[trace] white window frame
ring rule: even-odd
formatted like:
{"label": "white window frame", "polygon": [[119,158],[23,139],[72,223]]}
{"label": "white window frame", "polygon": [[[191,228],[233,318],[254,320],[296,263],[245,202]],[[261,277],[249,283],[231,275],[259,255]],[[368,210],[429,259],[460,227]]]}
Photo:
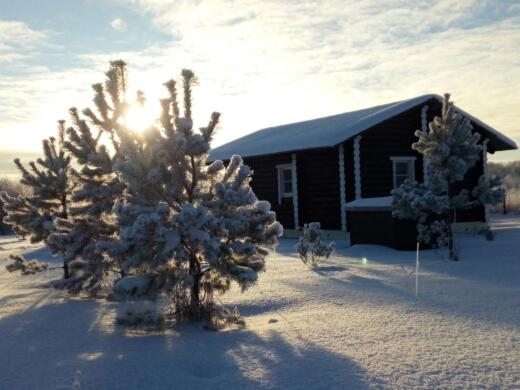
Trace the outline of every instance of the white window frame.
{"label": "white window frame", "polygon": [[413,156],[393,156],[389,158],[392,160],[393,178],[393,188],[395,189],[397,188],[396,184],[397,180],[396,169],[396,163],[400,163],[404,162],[408,163],[411,169],[411,171],[409,177],[412,181],[415,180],[415,162],[417,158]]}
{"label": "white window frame", "polygon": [[[277,170],[278,197],[279,205],[283,198],[292,198],[294,190],[293,165],[290,163],[286,164],[281,164],[276,166]],[[283,189],[284,188],[283,183],[283,172],[288,169],[291,173],[291,182],[292,192],[284,192]]]}

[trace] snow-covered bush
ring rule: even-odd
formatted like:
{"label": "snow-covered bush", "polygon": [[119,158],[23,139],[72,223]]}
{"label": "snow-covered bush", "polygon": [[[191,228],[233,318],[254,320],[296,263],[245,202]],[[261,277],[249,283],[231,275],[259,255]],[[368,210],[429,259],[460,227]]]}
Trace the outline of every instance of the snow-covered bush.
{"label": "snow-covered bush", "polygon": [[298,253],[300,258],[304,263],[313,267],[318,266],[322,258],[327,258],[331,255],[335,248],[335,242],[331,242],[326,244],[321,241],[321,227],[319,222],[312,222],[303,226],[303,235],[299,239],[295,248]]}
{"label": "snow-covered bush", "polygon": [[[28,188],[22,184],[17,181],[7,178],[0,178],[0,193],[6,192],[9,196],[13,197],[17,197],[20,195],[28,195],[29,193]],[[3,206],[3,202],[0,196],[0,235],[7,234],[12,234],[14,231],[11,225],[4,223],[3,220],[6,216]]]}
{"label": "snow-covered bush", "polygon": [[5,267],[8,272],[14,272],[19,270],[22,275],[30,275],[44,271],[48,270],[48,264],[46,263],[34,260],[27,260],[20,256],[14,255],[10,255],[10,258],[13,262],[6,265]]}
{"label": "snow-covered bush", "polygon": [[117,310],[116,317],[116,323],[131,328],[143,328],[146,330],[159,330],[164,328],[166,320],[163,312],[158,308],[156,303],[151,301],[138,301],[134,302],[121,303]]}
{"label": "snow-covered bush", "polygon": [[472,194],[482,205],[495,205],[500,203],[504,201],[505,195],[505,190],[499,177],[497,176],[486,177],[486,175],[483,175],[479,178],[477,186],[473,187]]}
{"label": "snow-covered bush", "polygon": [[122,278],[115,283],[113,290],[115,296],[121,299],[130,298],[136,298],[145,297],[150,290],[153,282],[153,278],[142,275],[137,276],[127,276]]}
{"label": "snow-covered bush", "polygon": [[417,224],[417,239],[422,243],[436,247],[446,245],[447,229],[445,218],[446,213],[449,208],[449,200],[446,194],[437,194],[434,187],[413,181],[405,180],[402,185],[391,192],[393,196],[393,210],[392,215],[397,218],[414,220]]}
{"label": "snow-covered bush", "polygon": [[493,211],[498,212],[506,212],[509,210],[513,210],[520,211],[520,161],[510,161],[512,162],[498,163],[489,162],[488,166],[490,177],[497,176],[500,180],[505,191],[504,198],[502,204],[498,204],[489,208]]}

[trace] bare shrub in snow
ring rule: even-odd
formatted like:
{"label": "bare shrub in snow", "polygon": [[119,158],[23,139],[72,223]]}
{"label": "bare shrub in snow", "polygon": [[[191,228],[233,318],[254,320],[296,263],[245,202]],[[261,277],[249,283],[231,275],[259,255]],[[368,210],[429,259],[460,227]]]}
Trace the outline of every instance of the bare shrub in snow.
{"label": "bare shrub in snow", "polygon": [[236,305],[232,311],[222,305],[214,307],[218,314],[212,316],[210,320],[205,327],[205,329],[216,331],[230,326],[237,326],[241,328],[246,326],[245,320],[243,318],[240,314]]}
{"label": "bare shrub in snow", "polygon": [[143,328],[147,330],[159,330],[164,328],[166,321],[164,314],[157,306],[154,302],[146,301],[139,301],[135,302],[130,302],[122,303],[120,307],[118,308],[116,316],[116,323],[127,327],[136,328]]}
{"label": "bare shrub in snow", "polygon": [[14,261],[6,265],[5,267],[8,272],[14,272],[20,270],[22,275],[29,275],[48,270],[48,264],[46,263],[34,260],[27,260],[20,256],[16,255],[10,255],[10,259]]}
{"label": "bare shrub in snow", "polygon": [[[520,187],[516,188],[514,188],[507,190],[505,204],[506,202],[506,210],[513,210],[517,212],[520,212]],[[499,208],[494,208],[497,209]]]}
{"label": "bare shrub in snow", "polygon": [[510,210],[520,211],[520,161],[512,161],[510,162],[502,163],[498,162],[496,163],[490,162],[488,165],[491,176],[498,176],[502,182],[503,186],[506,191],[505,198],[503,203],[490,208],[493,212],[506,212]]}
{"label": "bare shrub in snow", "polygon": [[335,242],[331,242],[327,245],[321,241],[321,227],[319,222],[312,222],[303,226],[303,236],[299,238],[298,242],[295,248],[298,253],[300,258],[304,263],[313,267],[318,266],[322,258],[327,258],[331,255],[335,248]]}

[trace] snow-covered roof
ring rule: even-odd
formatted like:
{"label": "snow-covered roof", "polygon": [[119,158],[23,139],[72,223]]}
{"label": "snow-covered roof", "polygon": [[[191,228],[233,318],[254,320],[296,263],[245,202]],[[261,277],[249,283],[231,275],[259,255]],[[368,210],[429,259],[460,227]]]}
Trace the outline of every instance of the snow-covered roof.
{"label": "snow-covered roof", "polygon": [[356,200],[346,203],[346,209],[349,210],[363,211],[378,210],[386,210],[391,208],[392,202],[392,196],[387,196],[385,197],[376,197],[356,199]]}
{"label": "snow-covered roof", "polygon": [[[331,116],[278,126],[262,129],[218,147],[211,151],[209,160],[229,159],[234,153],[243,157],[273,154],[308,149],[327,147],[332,147],[380,123],[431,99],[436,99],[442,101],[442,97],[434,94],[428,94],[410,99],[377,106]],[[500,149],[517,149],[516,143],[504,135],[472,116],[457,108],[461,113],[503,142]]]}

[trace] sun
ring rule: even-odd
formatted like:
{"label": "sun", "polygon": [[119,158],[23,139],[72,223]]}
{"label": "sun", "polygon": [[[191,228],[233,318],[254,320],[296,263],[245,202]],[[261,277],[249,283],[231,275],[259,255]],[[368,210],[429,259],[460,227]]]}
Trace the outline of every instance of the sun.
{"label": "sun", "polygon": [[124,116],[123,123],[129,128],[133,130],[138,132],[142,132],[154,124],[155,121],[158,117],[158,113],[156,109],[152,106],[148,104],[144,103],[145,104],[134,104],[130,105],[126,112]]}

